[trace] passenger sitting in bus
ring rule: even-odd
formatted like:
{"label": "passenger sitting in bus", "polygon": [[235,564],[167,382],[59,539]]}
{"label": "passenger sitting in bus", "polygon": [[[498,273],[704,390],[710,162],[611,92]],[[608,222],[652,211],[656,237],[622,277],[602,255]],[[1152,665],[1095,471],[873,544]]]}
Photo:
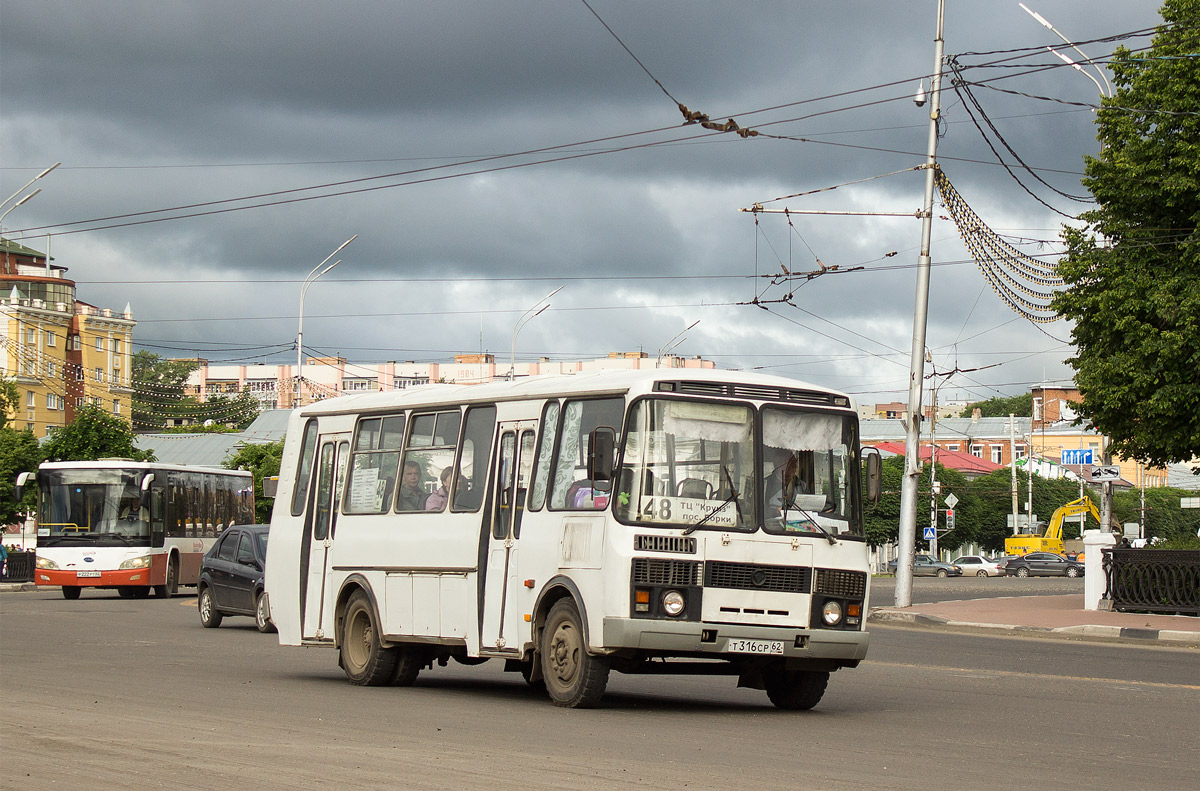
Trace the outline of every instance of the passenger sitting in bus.
{"label": "passenger sitting in bus", "polygon": [[453,469],[452,465],[444,468],[440,475],[441,486],[430,494],[425,502],[425,510],[430,511],[443,511],[449,499],[449,488],[451,476]]}
{"label": "passenger sitting in bus", "polygon": [[421,476],[419,464],[414,461],[405,461],[401,485],[398,495],[397,508],[401,511],[415,511],[424,510],[425,501],[427,496],[421,489]]}

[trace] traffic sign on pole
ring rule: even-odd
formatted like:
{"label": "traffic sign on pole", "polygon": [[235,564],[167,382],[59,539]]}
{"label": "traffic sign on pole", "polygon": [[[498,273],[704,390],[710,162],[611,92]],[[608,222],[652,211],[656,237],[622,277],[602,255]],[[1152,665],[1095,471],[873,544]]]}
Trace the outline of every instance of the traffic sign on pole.
{"label": "traffic sign on pole", "polygon": [[955,527],[955,511],[951,508],[946,510],[946,527],[947,531],[952,531]]}
{"label": "traffic sign on pole", "polygon": [[936,539],[936,529],[933,527],[925,527],[923,530],[923,540],[929,541]]}
{"label": "traffic sign on pole", "polygon": [[1115,481],[1121,479],[1120,466],[1097,466],[1091,468],[1091,477],[1093,482]]}

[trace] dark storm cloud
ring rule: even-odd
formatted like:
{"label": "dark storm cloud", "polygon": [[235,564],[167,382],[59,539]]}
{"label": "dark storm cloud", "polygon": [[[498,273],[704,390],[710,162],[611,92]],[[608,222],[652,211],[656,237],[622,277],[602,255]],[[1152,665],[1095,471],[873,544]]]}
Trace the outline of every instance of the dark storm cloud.
{"label": "dark storm cloud", "polygon": [[[538,297],[565,283],[551,310],[521,332],[519,354],[582,355],[658,347],[699,317],[679,353],[708,355],[728,367],[758,366],[885,399],[903,398],[919,229],[913,219],[761,216],[737,213],[754,202],[912,167],[924,160],[928,115],[909,101],[919,78],[931,70],[935,2],[613,2],[591,4],[675,99],[714,116],[809,141],[702,136],[580,2],[70,2],[5,0],[0,29],[0,191],[5,195],[54,160],[65,164],[43,183],[44,193],[5,220],[13,230],[392,174],[398,175],[327,191],[391,188],[204,217],[52,237],[52,254],[81,282],[81,297],[102,306],[133,303],[140,338],[195,349],[219,341],[285,345],[294,338],[298,280],[340,242],[358,232],[342,266],[308,294],[305,342],[356,359],[444,359],[452,350],[508,352],[515,317]],[[981,397],[1063,375],[1068,348],[1009,312],[967,261],[934,269],[928,337],[940,367],[1006,364],[954,382]],[[1061,218],[1031,198],[1002,170],[947,84],[941,154],[949,177],[988,224],[1014,236],[1054,240]],[[1097,150],[1088,110],[979,88],[976,92],[999,131],[1031,166],[1067,171],[1042,176],[1063,190],[1078,192],[1083,155]],[[1015,4],[980,1],[947,4],[946,52],[963,53],[1058,43]],[[1079,42],[1157,23],[1155,2],[1096,2],[1040,1],[1031,5]],[[922,174],[910,173],[772,206],[914,212],[920,205]],[[1001,87],[1079,102],[1095,101],[1094,85],[1067,68],[1033,73],[989,71]],[[759,274],[816,269],[823,264],[874,269],[773,287]],[[952,224],[939,220],[934,227],[934,261],[966,261]],[[549,153],[421,172],[470,159],[572,143],[581,144]],[[1081,208],[1039,186],[1034,192],[1070,214]],[[437,180],[441,176],[518,164],[530,167]],[[899,81],[899,85],[817,101],[810,100]],[[1115,46],[1100,42],[1084,48],[1099,57]],[[742,279],[684,279],[685,275],[740,275]],[[657,129],[665,131],[600,142],[587,141]],[[771,310],[739,305],[759,296]],[[1049,332],[1064,340],[1070,331],[1059,322]],[[965,66],[993,57],[961,55]],[[550,164],[537,160],[596,153]],[[44,248],[41,230],[25,240]],[[1027,62],[1054,64],[1048,52]]]}

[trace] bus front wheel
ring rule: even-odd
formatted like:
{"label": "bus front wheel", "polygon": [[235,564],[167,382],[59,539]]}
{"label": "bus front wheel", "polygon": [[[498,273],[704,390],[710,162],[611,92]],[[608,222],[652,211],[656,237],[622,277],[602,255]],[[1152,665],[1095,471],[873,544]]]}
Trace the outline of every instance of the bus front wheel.
{"label": "bus front wheel", "polygon": [[77,586],[63,586],[62,591],[64,598],[70,600],[75,600],[80,598],[82,588]]}
{"label": "bus front wheel", "polygon": [[348,602],[343,620],[340,647],[340,660],[345,673],[353,684],[365,686],[379,686],[391,683],[396,670],[397,649],[383,647],[380,642],[379,631],[371,605],[366,595],[360,591],[353,594]]}
{"label": "bus front wheel", "polygon": [[770,700],[777,708],[788,710],[807,710],[813,708],[821,699],[827,686],[829,676],[829,672],[817,671],[787,670],[781,662],[765,671],[763,677],[765,689]]}
{"label": "bus front wheel", "polygon": [[571,708],[587,708],[595,706],[604,694],[610,670],[608,657],[594,656],[588,653],[580,616],[577,607],[571,599],[565,598],[556,602],[550,609],[542,635],[540,652],[543,678],[547,692],[555,705]]}
{"label": "bus front wheel", "polygon": [[165,585],[158,585],[154,586],[154,592],[157,597],[162,598],[168,598],[175,595],[178,590],[178,580],[179,576],[178,557],[173,554],[168,563],[167,576]]}

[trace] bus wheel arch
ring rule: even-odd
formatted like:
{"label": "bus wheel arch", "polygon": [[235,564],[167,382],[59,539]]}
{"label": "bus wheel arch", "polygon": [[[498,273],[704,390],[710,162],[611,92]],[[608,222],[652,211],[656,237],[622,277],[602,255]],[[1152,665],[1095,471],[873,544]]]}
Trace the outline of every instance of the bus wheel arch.
{"label": "bus wheel arch", "polygon": [[165,584],[159,585],[152,587],[157,598],[168,598],[175,595],[178,591],[179,585],[180,561],[179,553],[176,549],[172,549],[168,557]]}

